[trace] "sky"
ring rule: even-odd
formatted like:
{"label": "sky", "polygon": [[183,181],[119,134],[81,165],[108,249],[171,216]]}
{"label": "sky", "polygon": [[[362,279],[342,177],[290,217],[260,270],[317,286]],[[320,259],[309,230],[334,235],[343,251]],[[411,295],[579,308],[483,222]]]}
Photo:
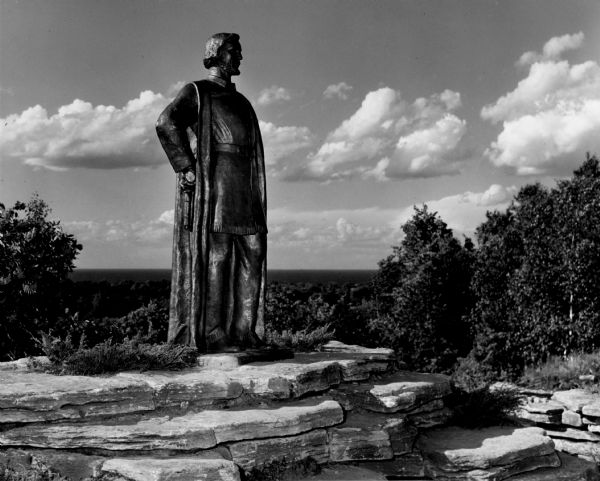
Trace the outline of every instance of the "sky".
{"label": "sky", "polygon": [[550,186],[582,164],[587,152],[600,154],[600,3],[596,0],[251,0],[19,0],[0,0],[0,201],[8,207],[37,193],[52,207],[52,216],[84,246],[75,264],[82,268],[170,268],[175,177],[153,129],[156,118],[184,84],[207,76],[202,64],[205,41],[215,32],[238,32],[244,56],[235,84],[256,108],[265,145],[268,206],[268,266],[274,269],[374,269],[402,239],[401,227],[423,203],[438,214],[460,238],[472,236],[488,210],[504,210],[520,187],[537,181]]}

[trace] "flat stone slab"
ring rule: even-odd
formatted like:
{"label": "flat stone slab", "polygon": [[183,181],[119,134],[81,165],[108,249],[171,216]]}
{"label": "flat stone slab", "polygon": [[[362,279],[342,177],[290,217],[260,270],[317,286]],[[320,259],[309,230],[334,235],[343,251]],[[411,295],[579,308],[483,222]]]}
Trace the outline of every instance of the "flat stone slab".
{"label": "flat stone slab", "polygon": [[600,442],[600,436],[591,432],[585,430],[569,428],[555,429],[551,430],[546,428],[545,430],[547,435],[554,439],[555,438],[567,439],[570,440],[577,441],[596,442],[594,443]]}
{"label": "flat stone slab", "polygon": [[[572,390],[558,391],[553,394],[552,399],[564,405],[570,410],[581,414],[583,408],[588,405],[596,405],[600,410],[600,395],[591,393],[582,389],[570,389]],[[595,414],[588,414],[592,416]]]}
{"label": "flat stone slab", "polygon": [[424,434],[418,439],[418,446],[425,458],[427,471],[436,479],[502,480],[514,475],[544,467],[556,467],[560,465],[560,461],[555,452],[553,442],[542,429],[533,427],[527,428],[495,427],[478,430],[469,430],[456,427],[450,427],[443,429],[437,429]]}
{"label": "flat stone slab", "polygon": [[599,481],[600,477],[597,466],[595,463],[564,454],[558,453],[562,465],[558,468],[542,468],[529,473],[520,474],[510,478],[510,481]]}
{"label": "flat stone slab", "polygon": [[367,348],[362,346],[345,344],[338,341],[332,340],[322,346],[322,351],[326,352],[345,353],[355,353],[365,355],[370,360],[395,360],[395,353],[393,349],[385,348]]}
{"label": "flat stone slab", "polygon": [[239,469],[234,462],[219,457],[205,458],[196,455],[192,457],[156,459],[157,458],[114,458],[104,462],[101,468],[102,473],[122,476],[134,481],[198,481],[202,480],[211,481],[241,481]]}
{"label": "flat stone slab", "polygon": [[363,467],[342,465],[325,467],[319,475],[309,477],[309,481],[386,481],[387,477],[383,474]]}
{"label": "flat stone slab", "polygon": [[360,386],[341,386],[334,394],[347,409],[360,408],[379,413],[400,413],[412,412],[416,413],[419,409],[424,408],[419,412],[428,412],[444,408],[442,399],[451,393],[450,378],[444,375],[406,372],[407,371],[399,371],[374,384],[367,384]]}
{"label": "flat stone slab", "polygon": [[294,358],[294,353],[292,349],[276,348],[260,349],[250,350],[234,353],[225,353],[205,354],[198,356],[198,367],[213,370],[222,370],[233,369],[239,366],[255,362],[272,362]]}
{"label": "flat stone slab", "polygon": [[76,376],[61,376],[32,372],[4,371],[0,373],[0,424],[9,423],[17,423],[73,419],[102,415],[112,415],[128,413],[151,411],[156,408],[153,389],[144,381],[124,378],[116,376],[106,377]]}
{"label": "flat stone slab", "polygon": [[342,383],[368,379],[373,374],[380,374],[387,370],[390,364],[385,361],[370,361],[365,358],[369,355],[358,353],[310,353],[297,355],[293,361],[248,364],[229,369],[216,370],[197,367],[180,371],[127,372],[109,376],[59,376],[38,372],[11,370],[0,371],[0,425],[6,423],[25,423],[120,415],[152,411],[159,408],[179,406],[185,409],[189,406],[209,407],[235,404],[234,400],[243,395],[272,399],[293,399],[307,394],[325,391]]}
{"label": "flat stone slab", "polygon": [[556,401],[544,399],[545,400],[539,400],[528,402],[523,405],[523,409],[530,413],[550,415],[556,414],[560,415],[565,409],[564,405]]}
{"label": "flat stone slab", "polygon": [[40,369],[50,368],[52,364],[47,356],[32,356],[30,357],[22,358],[12,361],[0,362],[0,371],[34,371]]}
{"label": "flat stone slab", "polygon": [[338,402],[327,400],[316,404],[307,402],[294,406],[287,406],[276,409],[223,410],[208,410],[176,417],[162,417],[146,418],[130,424],[107,423],[103,424],[74,424],[27,426],[17,428],[0,433],[0,446],[22,446],[63,449],[132,450],[142,451],[161,450],[187,451],[212,448],[218,444],[232,441],[293,435],[319,428],[332,426],[343,422],[343,412]]}
{"label": "flat stone slab", "polygon": [[326,464],[329,460],[329,454],[328,439],[326,431],[322,429],[318,429],[303,434],[278,438],[260,439],[239,442],[228,445],[233,461],[243,469],[247,471],[255,467],[259,467],[277,461],[285,460],[287,462],[299,461],[311,457],[319,464]]}
{"label": "flat stone slab", "polygon": [[600,444],[593,442],[586,442],[576,441],[569,439],[554,438],[554,441],[556,450],[572,455],[576,455],[588,460],[600,463]]}

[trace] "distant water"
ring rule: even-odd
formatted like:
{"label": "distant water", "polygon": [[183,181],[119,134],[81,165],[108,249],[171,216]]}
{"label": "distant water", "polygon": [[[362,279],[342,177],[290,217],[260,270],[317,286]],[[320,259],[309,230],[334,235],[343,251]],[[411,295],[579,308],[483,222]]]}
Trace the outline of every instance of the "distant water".
{"label": "distant water", "polygon": [[[320,283],[325,284],[334,282],[339,284],[352,283],[365,283],[369,281],[376,271],[372,270],[293,270],[277,269],[268,271],[268,282],[293,283]],[[112,283],[128,280],[141,282],[146,281],[157,281],[171,278],[171,269],[76,269],[70,276],[73,281],[105,281]]]}

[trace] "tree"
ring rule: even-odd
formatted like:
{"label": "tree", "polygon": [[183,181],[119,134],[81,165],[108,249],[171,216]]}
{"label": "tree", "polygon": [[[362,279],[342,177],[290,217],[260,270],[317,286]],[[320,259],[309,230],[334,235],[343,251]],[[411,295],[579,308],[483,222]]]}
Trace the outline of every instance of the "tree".
{"label": "tree", "polygon": [[393,247],[393,253],[379,263],[379,270],[373,281],[377,307],[377,317],[371,321],[371,325],[381,344],[394,347],[406,364],[412,368],[442,371],[450,369],[459,355],[465,355],[471,348],[468,328],[462,317],[469,311],[472,301],[469,288],[472,273],[473,245],[468,238],[462,246],[442,219],[425,205],[421,208],[415,207],[415,214],[402,228],[405,235],[400,245]]}
{"label": "tree", "polygon": [[600,170],[597,158],[589,156],[571,178],[558,182],[555,188],[549,189],[539,184],[526,185],[519,192],[505,213],[495,212],[487,214],[487,219],[477,230],[478,247],[472,286],[477,301],[470,316],[476,334],[473,355],[477,360],[511,376],[518,375],[525,365],[542,361],[552,354],[565,355],[574,351],[597,349],[600,345],[600,292],[597,287],[600,282]]}
{"label": "tree", "polygon": [[0,203],[0,351],[5,358],[14,358],[35,353],[38,349],[32,339],[41,331],[47,330],[60,313],[61,306],[57,303],[61,286],[67,281],[67,277],[74,267],[74,261],[81,248],[73,236],[64,232],[58,221],[48,219],[50,209],[44,201],[35,194],[28,203],[16,202],[12,208],[7,209]]}

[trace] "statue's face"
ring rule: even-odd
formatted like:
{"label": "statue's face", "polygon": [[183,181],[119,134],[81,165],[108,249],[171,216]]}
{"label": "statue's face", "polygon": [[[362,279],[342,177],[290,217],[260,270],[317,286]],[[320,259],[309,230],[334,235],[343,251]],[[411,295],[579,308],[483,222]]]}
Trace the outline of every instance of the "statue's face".
{"label": "statue's face", "polygon": [[231,75],[239,75],[240,73],[239,67],[242,59],[241,46],[239,42],[229,43],[231,42],[225,42],[219,50],[219,66],[226,72]]}

